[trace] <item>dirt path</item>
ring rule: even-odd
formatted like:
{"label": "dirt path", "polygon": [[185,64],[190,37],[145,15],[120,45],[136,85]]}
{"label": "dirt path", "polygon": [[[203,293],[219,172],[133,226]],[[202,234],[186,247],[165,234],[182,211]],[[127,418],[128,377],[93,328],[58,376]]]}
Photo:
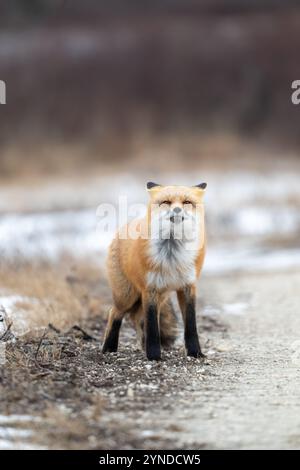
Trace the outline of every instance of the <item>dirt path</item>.
{"label": "dirt path", "polygon": [[[248,276],[239,279],[211,281],[208,289],[215,289],[215,297],[222,303],[236,301],[240,296],[249,297],[249,307],[243,316],[229,316],[231,352],[225,353],[220,364],[215,368],[216,377],[207,383],[210,392],[206,399],[197,394],[195,418],[189,422],[193,433],[199,427],[209,445],[221,448],[300,448],[300,362],[294,349],[300,350],[299,282],[300,278],[299,273],[274,275]],[[206,406],[211,410],[207,413]]]}
{"label": "dirt path", "polygon": [[164,352],[163,361],[149,364],[135,342],[133,332],[128,324],[123,328],[119,353],[102,356],[100,349],[105,323],[103,317],[90,318],[80,325],[94,337],[88,339],[79,329],[59,334],[50,330],[41,343],[41,338],[22,339],[7,347],[7,363],[1,369],[0,392],[0,448],[64,448],[103,449],[218,448],[300,448],[300,379],[299,342],[300,331],[299,298],[300,272],[275,274],[210,276],[201,279],[199,293],[199,326],[203,348],[208,358],[204,361],[186,358],[180,340],[173,351]]}
{"label": "dirt path", "polygon": [[[211,345],[207,351],[209,360],[200,368],[194,365],[194,371],[178,370],[179,381],[185,374],[186,386],[181,390],[176,387],[176,393],[172,393],[169,399],[172,403],[172,411],[163,409],[158,402],[156,407],[133,417],[132,426],[141,428],[146,436],[154,438],[153,443],[162,435],[170,440],[176,448],[181,446],[207,448],[300,448],[300,363],[295,350],[300,348],[299,284],[300,280],[300,273],[236,277],[204,280],[202,285],[207,306],[213,303],[210,309],[225,306],[228,313],[220,315],[220,320],[228,324],[227,335],[220,331],[208,332],[203,336],[211,338]],[[127,422],[129,417],[124,415]]]}

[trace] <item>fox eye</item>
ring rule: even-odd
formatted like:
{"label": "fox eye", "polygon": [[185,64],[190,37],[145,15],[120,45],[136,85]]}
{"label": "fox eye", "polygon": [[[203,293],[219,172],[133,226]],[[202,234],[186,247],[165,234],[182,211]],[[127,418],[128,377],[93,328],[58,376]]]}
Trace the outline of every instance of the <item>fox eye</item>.
{"label": "fox eye", "polygon": [[170,205],[170,201],[166,200],[161,202],[160,202],[159,206],[164,205]]}
{"label": "fox eye", "polygon": [[187,200],[186,199],[183,203],[183,205],[194,205],[191,201]]}

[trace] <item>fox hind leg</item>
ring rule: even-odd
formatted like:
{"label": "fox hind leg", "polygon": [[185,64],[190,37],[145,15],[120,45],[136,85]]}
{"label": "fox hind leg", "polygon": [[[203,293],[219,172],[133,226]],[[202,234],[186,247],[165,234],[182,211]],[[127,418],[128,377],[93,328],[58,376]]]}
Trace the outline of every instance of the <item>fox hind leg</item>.
{"label": "fox hind leg", "polygon": [[[171,302],[168,298],[167,301],[163,302],[159,310],[159,322],[160,340],[161,344],[164,348],[169,349],[175,341],[178,333],[177,328],[177,319]],[[141,303],[138,307],[131,315],[139,341],[143,350],[145,350],[145,319],[143,309]]]}
{"label": "fox hind leg", "polygon": [[123,318],[126,312],[122,312],[115,307],[112,307],[110,310],[105,335],[104,342],[102,350],[103,353],[111,352],[115,352],[118,350],[119,334]]}
{"label": "fox hind leg", "polygon": [[141,300],[136,304],[136,308],[132,309],[130,313],[130,317],[132,321],[134,327],[139,341],[142,349],[146,348],[145,347],[145,342],[144,321],[144,317],[143,310],[141,302]]}
{"label": "fox hind leg", "polygon": [[177,324],[177,320],[176,315],[171,301],[169,298],[161,305],[159,318],[160,334],[161,344],[164,348],[169,349],[174,343],[177,337],[178,333]]}

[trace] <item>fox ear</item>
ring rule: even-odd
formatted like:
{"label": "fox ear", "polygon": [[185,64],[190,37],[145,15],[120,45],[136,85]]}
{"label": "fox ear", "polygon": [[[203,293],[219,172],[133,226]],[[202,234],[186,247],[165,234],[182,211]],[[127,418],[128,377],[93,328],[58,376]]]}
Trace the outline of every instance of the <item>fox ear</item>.
{"label": "fox ear", "polygon": [[207,186],[207,183],[200,183],[200,184],[193,186],[198,188],[204,190],[205,190]]}
{"label": "fox ear", "polygon": [[147,190],[150,190],[154,188],[155,187],[157,187],[162,186],[158,184],[153,182],[147,182]]}

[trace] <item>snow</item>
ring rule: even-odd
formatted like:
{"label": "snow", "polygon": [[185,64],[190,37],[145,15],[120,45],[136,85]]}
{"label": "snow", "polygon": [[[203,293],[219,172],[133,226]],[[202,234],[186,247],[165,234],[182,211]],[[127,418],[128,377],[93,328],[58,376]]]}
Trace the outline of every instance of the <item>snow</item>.
{"label": "snow", "polygon": [[232,246],[229,242],[228,245],[222,248],[214,247],[208,249],[204,267],[204,272],[209,275],[213,275],[218,274],[234,272],[270,272],[278,270],[286,270],[300,267],[300,249],[294,249],[290,248],[277,250],[261,250],[253,248],[248,250],[241,247],[239,248],[232,248]]}
{"label": "snow", "polygon": [[0,415],[0,450],[16,450],[20,449],[24,450],[31,449],[42,449],[42,447],[32,444],[30,440],[33,436],[34,432],[27,427],[30,426],[35,422],[39,422],[40,418],[27,415]]}
{"label": "snow", "polygon": [[[119,224],[118,215],[118,204],[128,200],[129,210],[137,209],[144,212],[148,198],[144,185],[146,181],[138,180],[129,174],[125,173],[112,177],[98,177],[87,182],[59,182],[41,187],[25,188],[0,188],[0,253],[3,259],[14,259],[20,257],[28,259],[39,258],[56,261],[66,252],[76,257],[90,257],[96,261],[102,259]],[[206,197],[206,214],[209,239],[208,253],[205,268],[207,273],[223,272],[254,269],[265,270],[288,268],[299,265],[300,253],[299,249],[284,248],[264,251],[265,242],[268,238],[289,237],[295,239],[300,231],[300,188],[298,175],[288,172],[275,172],[267,174],[232,172],[224,174],[214,172],[206,174],[204,179],[209,183]],[[202,178],[191,174],[187,175],[172,174],[167,177],[171,183],[192,185]],[[107,219],[107,227],[101,228],[100,203],[112,209]],[[135,203],[144,203],[143,207],[132,205]],[[164,176],[162,183],[166,183]]]}
{"label": "snow", "polygon": [[[128,211],[137,209],[144,213],[148,198],[145,188],[146,179],[136,178],[127,172],[112,177],[105,175],[81,182],[68,180],[31,188],[9,186],[0,188],[0,253],[3,259],[14,259],[20,257],[27,259],[42,258],[56,262],[62,254],[67,253],[79,258],[91,257],[100,263],[119,224],[118,214],[124,215],[124,205],[119,211],[119,204],[128,201]],[[263,174],[236,171],[223,174],[209,171],[202,179],[192,174],[181,175],[177,173],[162,177],[161,184],[168,183],[193,185],[204,178],[208,183],[206,198],[206,213],[209,243],[205,268],[206,273],[226,272],[253,269],[264,270],[282,269],[300,266],[300,249],[285,248],[265,250],[265,241],[271,238],[285,237],[297,240],[300,229],[300,188],[298,174],[287,171],[283,172],[276,171]],[[110,214],[107,218],[107,227],[101,229],[99,204],[106,204],[102,208],[111,207]],[[144,203],[143,207],[132,205],[135,203]]]}
{"label": "snow", "polygon": [[[27,317],[28,315],[28,311],[17,306],[19,303],[34,304],[38,303],[38,299],[33,298],[20,295],[16,294],[4,295],[0,295],[0,307],[3,307],[7,315],[7,319],[5,323],[7,323],[7,320],[12,323],[12,330],[14,334],[18,335],[22,335],[26,333],[29,329]],[[2,335],[6,331],[6,327],[4,332],[3,330]],[[1,329],[0,334],[1,336]]]}

